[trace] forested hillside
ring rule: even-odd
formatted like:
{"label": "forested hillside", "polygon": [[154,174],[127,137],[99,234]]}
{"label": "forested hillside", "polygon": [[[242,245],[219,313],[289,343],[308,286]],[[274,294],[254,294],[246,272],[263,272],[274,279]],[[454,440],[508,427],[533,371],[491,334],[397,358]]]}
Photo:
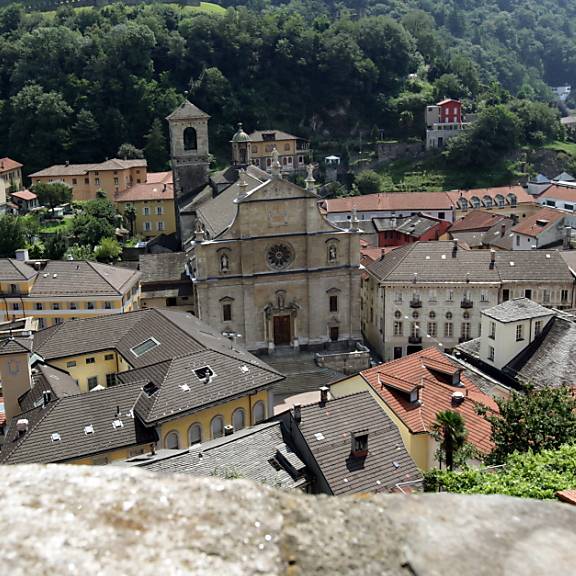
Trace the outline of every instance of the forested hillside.
{"label": "forested hillside", "polygon": [[244,6],[230,7],[224,14],[206,13],[175,5],[107,6],[100,8],[61,8],[52,13],[28,12],[16,4],[0,10],[0,120],[3,127],[0,152],[22,160],[30,171],[61,161],[96,161],[116,154],[120,145],[127,142],[146,150],[154,170],[163,165],[165,117],[188,91],[192,100],[212,115],[213,149],[223,151],[237,121],[242,120],[249,129],[273,126],[315,137],[336,138],[379,127],[391,136],[420,133],[422,107],[434,99],[448,96],[464,98],[467,109],[474,110],[480,101],[498,101],[503,89],[523,98],[546,100],[551,96],[545,84],[576,83],[575,0],[411,0],[327,2],[319,0],[295,0],[278,6],[255,0]]}

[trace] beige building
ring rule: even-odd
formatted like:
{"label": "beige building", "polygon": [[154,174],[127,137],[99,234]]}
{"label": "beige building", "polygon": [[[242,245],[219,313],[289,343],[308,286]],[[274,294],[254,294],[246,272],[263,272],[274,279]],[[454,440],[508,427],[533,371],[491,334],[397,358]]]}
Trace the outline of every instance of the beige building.
{"label": "beige building", "polygon": [[147,182],[146,160],[141,159],[129,160],[123,160],[114,158],[101,163],[89,164],[75,164],[55,165],[30,175],[33,185],[41,182],[46,183],[61,182],[67,184],[72,189],[73,201],[83,201],[95,199],[98,191],[104,191],[108,198],[113,201],[116,195],[124,192],[134,185]]}
{"label": "beige building", "polygon": [[263,181],[241,170],[239,180],[215,198],[207,201],[197,209],[196,239],[189,252],[199,318],[235,338],[248,349],[271,352],[278,348],[305,349],[321,349],[330,344],[348,345],[361,339],[359,321],[360,285],[359,266],[360,250],[358,229],[339,229],[327,221],[318,210],[313,178],[309,172],[306,190],[280,178],[280,162],[276,157],[271,178]]}
{"label": "beige building", "polygon": [[432,242],[419,242],[398,248],[367,267],[362,284],[362,327],[365,338],[385,361],[394,359],[434,346],[448,352],[459,344],[480,336],[482,312],[486,309],[513,298],[522,297],[530,298],[543,306],[568,309],[574,305],[574,278],[568,266],[558,251],[469,250],[453,241]]}
{"label": "beige building", "polygon": [[4,187],[7,193],[16,192],[23,189],[22,176],[22,164],[8,157],[0,158],[0,181],[4,183]]}
{"label": "beige building", "polygon": [[65,320],[127,312],[139,308],[140,296],[140,272],[89,261],[48,261],[27,263],[25,254],[19,251],[18,257],[23,259],[0,259],[0,322],[29,317],[37,318],[40,328],[60,324]]}
{"label": "beige building", "polygon": [[310,160],[311,153],[308,141],[297,136],[278,130],[258,130],[249,134],[250,142],[250,161],[255,165],[268,172],[272,172],[273,154],[275,148],[278,152],[282,172],[288,173],[300,171],[305,173],[306,167]]}

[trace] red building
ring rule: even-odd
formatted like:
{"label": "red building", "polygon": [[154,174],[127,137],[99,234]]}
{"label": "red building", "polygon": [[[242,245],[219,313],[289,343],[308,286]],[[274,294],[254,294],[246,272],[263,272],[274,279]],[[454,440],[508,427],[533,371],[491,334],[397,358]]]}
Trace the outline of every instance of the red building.
{"label": "red building", "polygon": [[451,224],[449,221],[443,220],[421,213],[412,216],[396,218],[377,218],[373,219],[373,223],[378,235],[378,246],[383,247],[400,246],[418,241],[427,241],[438,240],[447,230]]}
{"label": "red building", "polygon": [[462,103],[458,100],[450,99],[446,99],[438,103],[440,123],[444,124],[453,123],[462,124]]}

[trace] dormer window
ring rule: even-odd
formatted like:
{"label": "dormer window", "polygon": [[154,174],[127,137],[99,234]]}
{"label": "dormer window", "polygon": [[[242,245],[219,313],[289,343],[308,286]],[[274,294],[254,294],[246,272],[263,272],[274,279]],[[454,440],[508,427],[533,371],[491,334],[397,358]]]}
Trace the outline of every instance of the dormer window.
{"label": "dormer window", "polygon": [[368,452],[368,430],[360,430],[362,431],[353,432],[351,438],[351,453],[352,457],[357,458],[362,458],[367,456]]}
{"label": "dormer window", "polygon": [[142,388],[143,392],[149,397],[151,397],[158,392],[159,388],[154,383],[150,382],[148,383]]}
{"label": "dormer window", "polygon": [[205,366],[193,371],[198,379],[205,383],[209,383],[215,376],[215,373],[209,366]]}
{"label": "dormer window", "polygon": [[94,428],[91,424],[84,427],[84,434],[86,435],[90,435],[94,434]]}

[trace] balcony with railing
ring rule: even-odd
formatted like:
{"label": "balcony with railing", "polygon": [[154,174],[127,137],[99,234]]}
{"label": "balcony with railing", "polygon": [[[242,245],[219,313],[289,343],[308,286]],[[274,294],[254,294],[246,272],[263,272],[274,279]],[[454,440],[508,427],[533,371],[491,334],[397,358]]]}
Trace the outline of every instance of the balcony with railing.
{"label": "balcony with railing", "polygon": [[410,301],[410,307],[413,308],[421,308],[422,306],[422,301],[419,299],[421,298],[412,298]]}
{"label": "balcony with railing", "polygon": [[421,344],[422,342],[422,337],[418,335],[412,335],[408,337],[408,340],[409,344]]}
{"label": "balcony with railing", "polygon": [[473,308],[473,301],[469,299],[465,298],[461,300],[461,308],[464,309],[469,309]]}

